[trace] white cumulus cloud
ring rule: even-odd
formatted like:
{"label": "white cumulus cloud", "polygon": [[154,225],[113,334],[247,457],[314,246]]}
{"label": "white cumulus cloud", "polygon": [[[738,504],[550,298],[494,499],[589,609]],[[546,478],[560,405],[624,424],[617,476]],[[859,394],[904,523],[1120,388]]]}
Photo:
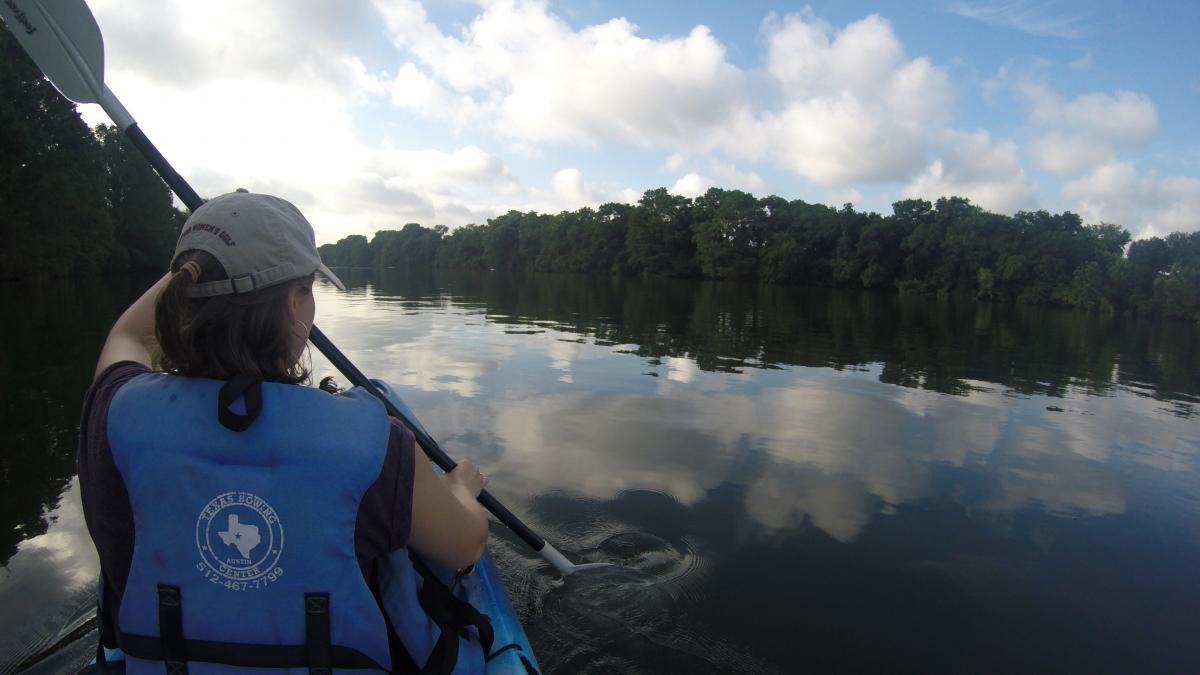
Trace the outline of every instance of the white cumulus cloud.
{"label": "white cumulus cloud", "polygon": [[703,194],[709,189],[716,185],[715,181],[705,176],[695,173],[689,173],[677,179],[670,190],[671,193],[691,198],[695,198]]}
{"label": "white cumulus cloud", "polygon": [[[218,194],[240,187],[279,194],[295,202],[313,223],[320,243],[412,222],[455,225],[481,221],[510,207],[505,198],[518,202],[526,195],[501,159],[470,143],[448,148],[397,148],[390,140],[364,141],[360,117],[364,104],[390,93],[394,99],[416,90],[418,103],[431,108],[440,92],[435,83],[421,80],[413,69],[402,69],[391,79],[369,71],[355,54],[362,37],[378,30],[378,16],[368,2],[330,4],[311,0],[282,3],[249,3],[234,13],[222,4],[172,0],[132,2],[93,0],[90,4],[106,37],[106,79],[161,151],[203,196]],[[96,105],[81,110],[89,123],[109,121]]]}
{"label": "white cumulus cloud", "polygon": [[1058,175],[1077,176],[1112,160],[1120,148],[1138,147],[1150,140],[1158,126],[1157,109],[1147,95],[1128,91],[1118,91],[1113,94],[1096,92],[1084,94],[1068,101],[1043,84],[1027,82],[1017,86],[1018,91],[1030,106],[1029,122],[1032,128],[1040,131],[1040,136],[1031,144],[1030,153],[1039,168]]}
{"label": "white cumulus cloud", "polygon": [[684,37],[656,39],[640,38],[636,25],[621,17],[576,31],[550,12],[545,2],[499,2],[485,4],[481,13],[456,36],[444,34],[428,18],[421,4],[411,0],[380,0],[375,4],[385,18],[396,48],[411,55],[419,65],[405,64],[406,79],[419,84],[418,107],[439,114],[461,114],[464,99],[474,108],[476,122],[491,124],[500,133],[523,141],[592,144],[610,139],[644,145],[703,145],[701,129],[716,129],[730,120],[743,97],[744,74],[726,61],[725,49],[705,26],[696,26]]}
{"label": "white cumulus cloud", "polygon": [[[1070,180],[1059,194],[1072,208],[1139,228],[1192,229],[1194,178],[1144,175],[1120,160],[1121,152],[1145,146],[1158,129],[1158,112],[1148,94],[1120,89],[1069,96],[1003,69],[991,88],[1015,91],[1027,108],[1026,126],[1012,135],[1030,140],[1022,149],[994,133],[957,131],[950,71],[920,55],[911,55],[887,18],[874,14],[840,25],[824,21],[808,8],[766,17],[759,28],[759,60],[736,66],[730,56],[745,47],[724,43],[705,25],[689,25],[680,33],[650,36],[625,17],[580,26],[561,19],[547,0],[481,1],[463,25],[436,24],[417,0],[255,2],[231,12],[225,4],[183,0],[91,0],[108,46],[108,80],[159,147],[203,195],[240,187],[283,194],[309,215],[322,242],[413,222],[458,226],[513,209],[555,211],[611,201],[634,202],[649,185],[618,183],[658,171],[674,192],[696,196],[714,184],[764,195],[781,179],[840,201],[903,193],[931,198],[958,193],[988,208],[1005,211],[1037,206],[1037,186],[1020,161]],[[617,179],[590,168],[593,155],[605,167],[633,148],[648,170]],[[95,107],[83,111],[90,123],[106,119]],[[1116,181],[1124,202],[1099,187]],[[1089,52],[1075,66],[1091,65]]]}
{"label": "white cumulus cloud", "polygon": [[591,182],[585,178],[583,171],[574,167],[567,167],[554,172],[550,180],[550,190],[529,189],[519,196],[521,200],[520,210],[533,210],[543,213],[557,213],[563,211],[574,211],[583,207],[595,208],[605,203],[613,202],[633,204],[640,198],[641,194],[632,189],[605,182]]}
{"label": "white cumulus cloud", "polygon": [[1095,168],[1087,174],[1064,184],[1060,196],[1076,204],[1075,208],[1086,222],[1106,222],[1124,225],[1138,237],[1158,236],[1177,231],[1190,232],[1200,230],[1200,178],[1179,176],[1161,178],[1140,174],[1132,163],[1114,161]]}
{"label": "white cumulus cloud", "polygon": [[585,185],[582,172],[576,168],[566,168],[556,172],[551,180],[554,192],[575,204],[585,204],[597,201],[595,193]]}
{"label": "white cumulus cloud", "polygon": [[[1158,131],[1160,113],[1148,94],[1126,90],[1084,93],[1074,97],[1064,96],[1039,79],[1042,75],[1018,72],[1005,65],[990,84],[992,94],[1002,89],[1012,90],[1028,108],[1025,131],[1033,138],[1024,150],[1037,168],[1065,179],[1057,194],[1064,208],[1077,212],[1088,223],[1106,222],[1121,225],[1139,237],[1200,229],[1200,178],[1185,176],[1160,176],[1154,172],[1144,173],[1124,155],[1147,146]],[[1081,63],[1071,63],[1068,68],[1091,64],[1090,52]]]}
{"label": "white cumulus cloud", "polygon": [[1053,131],[1037,138],[1029,145],[1028,151],[1039,168],[1057,175],[1077,175],[1111,160],[1114,156],[1114,149],[1109,145],[1075,133]]}
{"label": "white cumulus cloud", "polygon": [[[635,24],[623,18],[575,29],[553,14],[546,3],[533,0],[485,3],[480,13],[456,35],[441,31],[414,0],[376,0],[396,47],[411,59],[401,66],[392,88],[394,103],[432,117],[465,120],[521,142],[597,146],[611,141],[670,150],[668,170],[679,170],[685,156],[718,152],[741,160],[768,161],[822,185],[906,178],[923,167],[930,137],[950,120],[953,94],[946,72],[924,58],[909,59],[889,22],[874,14],[837,30],[808,11],[781,17],[769,16],[762,28],[768,52],[763,70],[771,89],[756,97],[751,76],[728,61],[725,47],[706,26],[697,25],[682,37],[643,38]],[[760,177],[739,171],[738,186],[766,188]]]}
{"label": "white cumulus cloud", "polygon": [[768,48],[766,71],[778,87],[780,105],[737,127],[728,148],[730,152],[764,157],[820,185],[845,185],[858,181],[896,180],[908,177],[924,164],[930,137],[949,122],[953,93],[947,74],[924,58],[907,59],[900,41],[887,21],[876,14],[850,24],[839,32],[807,11],[779,18],[770,17],[764,27]]}
{"label": "white cumulus cloud", "polygon": [[1035,208],[1036,204],[1037,184],[1027,179],[1019,161],[1017,147],[1011,140],[993,141],[987,131],[959,132],[944,133],[945,149],[939,158],[934,160],[918,177],[907,185],[904,191],[905,196],[926,198],[931,200],[944,196],[961,196],[986,209],[1009,214],[1019,210]]}
{"label": "white cumulus cloud", "polygon": [[1148,96],[1130,91],[1118,91],[1114,94],[1100,93],[1088,93],[1067,101],[1043,85],[1031,85],[1022,86],[1022,91],[1032,105],[1031,119],[1034,123],[1048,126],[1072,129],[1113,143],[1140,143],[1149,139],[1157,127],[1157,110]]}

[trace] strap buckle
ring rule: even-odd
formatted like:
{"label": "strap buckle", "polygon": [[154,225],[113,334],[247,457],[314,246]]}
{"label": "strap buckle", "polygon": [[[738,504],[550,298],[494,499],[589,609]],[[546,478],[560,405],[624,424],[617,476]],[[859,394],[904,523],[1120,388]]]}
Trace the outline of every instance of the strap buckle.
{"label": "strap buckle", "polygon": [[234,294],[239,294],[254,291],[257,285],[253,274],[248,273],[231,278],[230,281]]}

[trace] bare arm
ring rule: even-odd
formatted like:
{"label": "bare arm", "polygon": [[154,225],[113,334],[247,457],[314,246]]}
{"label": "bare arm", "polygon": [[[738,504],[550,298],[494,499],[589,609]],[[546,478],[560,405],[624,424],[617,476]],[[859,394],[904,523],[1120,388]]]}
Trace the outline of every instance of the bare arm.
{"label": "bare arm", "polygon": [[415,460],[412,523],[409,542],[413,549],[434,562],[448,567],[459,568],[475,563],[482,556],[488,537],[486,513],[476,499],[487,480],[470,460],[462,460],[452,472],[441,476],[437,475],[428,461],[419,455]]}
{"label": "bare arm", "polygon": [[111,330],[101,351],[94,374],[94,378],[110,365],[122,361],[133,361],[150,366],[151,353],[156,343],[154,324],[154,308],[158,296],[172,275],[167,274],[155,283],[118,318]]}

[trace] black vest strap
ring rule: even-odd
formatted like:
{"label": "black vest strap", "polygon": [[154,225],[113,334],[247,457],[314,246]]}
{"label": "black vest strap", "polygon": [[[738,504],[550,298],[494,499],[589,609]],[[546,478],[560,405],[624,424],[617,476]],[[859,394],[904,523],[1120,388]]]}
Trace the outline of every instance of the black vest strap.
{"label": "black vest strap", "polygon": [[329,593],[306,593],[304,598],[307,654],[310,675],[329,675],[332,664],[331,655],[331,629],[329,599]]}
{"label": "black vest strap", "polygon": [[450,611],[451,623],[457,632],[466,638],[466,627],[476,627],[485,658],[490,654],[494,639],[494,631],[489,617],[479,611],[469,603],[456,596],[428,567],[424,561],[409,553],[414,565],[426,582],[421,589],[423,593],[427,587],[431,587],[431,600],[435,599]]}
{"label": "black vest strap", "polygon": [[[459,617],[470,614],[458,609],[458,604],[468,608],[479,618],[477,627],[482,641],[486,639],[486,645],[490,645],[494,639],[489,619],[465,602],[454,596],[450,590],[428,567],[425,563],[410,550],[409,555],[415,569],[423,581],[418,600],[422,608],[439,629],[439,636],[423,668],[419,666],[399,637],[387,612],[380,606],[389,634],[393,672],[400,673],[450,673],[457,664],[460,636],[469,637],[465,627],[476,623],[460,621]],[[371,588],[378,601],[382,595],[376,582]],[[486,662],[489,648],[485,645],[484,652]]]}
{"label": "black vest strap", "polygon": [[381,601],[382,595],[378,582],[377,573],[368,584],[375,599],[386,626],[393,673],[420,673],[421,669],[417,664],[408,650],[399,637],[394,624]]}
{"label": "black vest strap", "polygon": [[469,638],[468,626],[476,629],[485,660],[489,657],[494,639],[494,632],[489,618],[465,601],[457,597],[429,568],[424,561],[410,551],[410,558],[417,572],[422,576],[423,582],[418,598],[423,610],[438,625],[440,634],[424,672],[435,673],[452,671],[457,663],[459,637]]}
{"label": "black vest strap", "polygon": [[[262,381],[245,375],[237,375],[228,380],[219,391],[217,405],[218,421],[228,429],[239,432],[246,430],[260,414],[263,406],[262,393]],[[245,408],[245,414],[234,413],[231,407],[238,398],[244,398]]]}
{"label": "black vest strap", "polygon": [[[188,659],[193,662],[203,662],[250,668],[308,668],[307,645],[273,645],[192,640],[185,640]],[[164,652],[159,637],[120,633],[121,648],[128,656],[153,661],[163,661]],[[331,645],[331,668],[385,670],[384,666],[360,651],[339,645]]]}
{"label": "black vest strap", "polygon": [[454,621],[452,611],[446,599],[449,593],[442,583],[426,569],[422,571],[423,563],[418,562],[416,556],[411,556],[424,579],[417,599],[428,617],[437,624],[439,629],[439,636],[422,672],[438,675],[447,674],[453,671],[457,663],[460,628]]}
{"label": "black vest strap", "polygon": [[[313,675],[329,675],[333,668],[384,670],[383,666],[357,650],[332,644],[329,593],[306,593],[304,597],[306,639],[305,645],[269,645],[184,639],[182,628],[182,599],[179,587],[161,584],[158,588],[159,636],[145,636],[115,631],[120,646],[126,654],[135,658],[165,662],[167,675],[187,675],[187,661],[212,663],[251,668],[308,668]],[[460,638],[470,638],[468,627],[476,628],[485,661],[517,645],[509,645],[495,653],[491,651],[495,636],[489,618],[455,595],[428,567],[420,558],[410,552],[410,559],[423,581],[418,599],[423,609],[439,628],[439,637],[425,665],[418,672],[436,674],[451,673],[457,664]],[[386,612],[382,612],[388,627],[394,670],[398,672],[417,672],[418,667],[400,640],[394,636],[394,629]]]}
{"label": "black vest strap", "polygon": [[518,657],[524,668],[527,675],[539,675],[538,671],[536,670],[526,656],[522,646],[516,643],[510,643],[490,653],[486,658],[486,662],[490,662],[502,654],[509,651],[515,651],[519,652]]}
{"label": "black vest strap", "polygon": [[462,627],[473,626],[477,630],[485,658],[490,654],[494,641],[494,631],[491,625],[490,618],[465,601],[451,595],[454,602],[453,609],[457,623]]}
{"label": "black vest strap", "polygon": [[486,661],[489,662],[508,651],[512,650],[523,651],[521,646],[516,643],[510,643],[494,651],[487,656]]}
{"label": "black vest strap", "polygon": [[145,636],[118,631],[118,641],[122,650],[129,656],[146,660],[165,662],[167,675],[187,675],[187,661],[212,663],[249,668],[307,668],[316,675],[330,675],[332,668],[386,670],[383,666],[361,652],[352,648],[332,644],[329,593],[306,593],[304,599],[306,643],[302,645],[272,645],[184,639],[182,628],[182,599],[179,587],[160,584],[158,588],[159,636]]}
{"label": "black vest strap", "polygon": [[161,584],[157,586],[158,599],[159,633],[167,675],[187,675],[187,659],[182,627],[181,593],[179,587]]}

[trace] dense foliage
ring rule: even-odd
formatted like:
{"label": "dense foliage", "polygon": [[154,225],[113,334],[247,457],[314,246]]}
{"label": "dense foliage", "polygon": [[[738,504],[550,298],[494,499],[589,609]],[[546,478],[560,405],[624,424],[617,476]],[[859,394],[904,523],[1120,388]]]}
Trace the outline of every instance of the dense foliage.
{"label": "dense foliage", "polygon": [[716,188],[693,200],[658,189],[647,191],[637,205],[611,204],[551,215],[513,211],[486,222],[449,231],[441,226],[429,229],[410,223],[400,231],[378,231],[372,240],[358,234],[321,248],[322,257],[331,265],[418,268],[434,265],[450,268],[602,273],[651,276],[689,277],[917,292],[970,293],[983,300],[1014,300],[1024,303],[1200,319],[1200,232],[1132,242],[1126,230],[1113,224],[1085,225],[1075,213],[1021,212],[1012,217],[990,213],[957,196],[931,202],[914,198],[896,202],[889,216],[772,197],[758,198],[741,191]]}
{"label": "dense foliage", "polygon": [[0,240],[0,278],[71,276],[114,269],[166,266],[183,216],[172,205],[169,190],[114,128],[102,125],[92,132],[66,100],[45,80],[7,30],[0,30]]}

